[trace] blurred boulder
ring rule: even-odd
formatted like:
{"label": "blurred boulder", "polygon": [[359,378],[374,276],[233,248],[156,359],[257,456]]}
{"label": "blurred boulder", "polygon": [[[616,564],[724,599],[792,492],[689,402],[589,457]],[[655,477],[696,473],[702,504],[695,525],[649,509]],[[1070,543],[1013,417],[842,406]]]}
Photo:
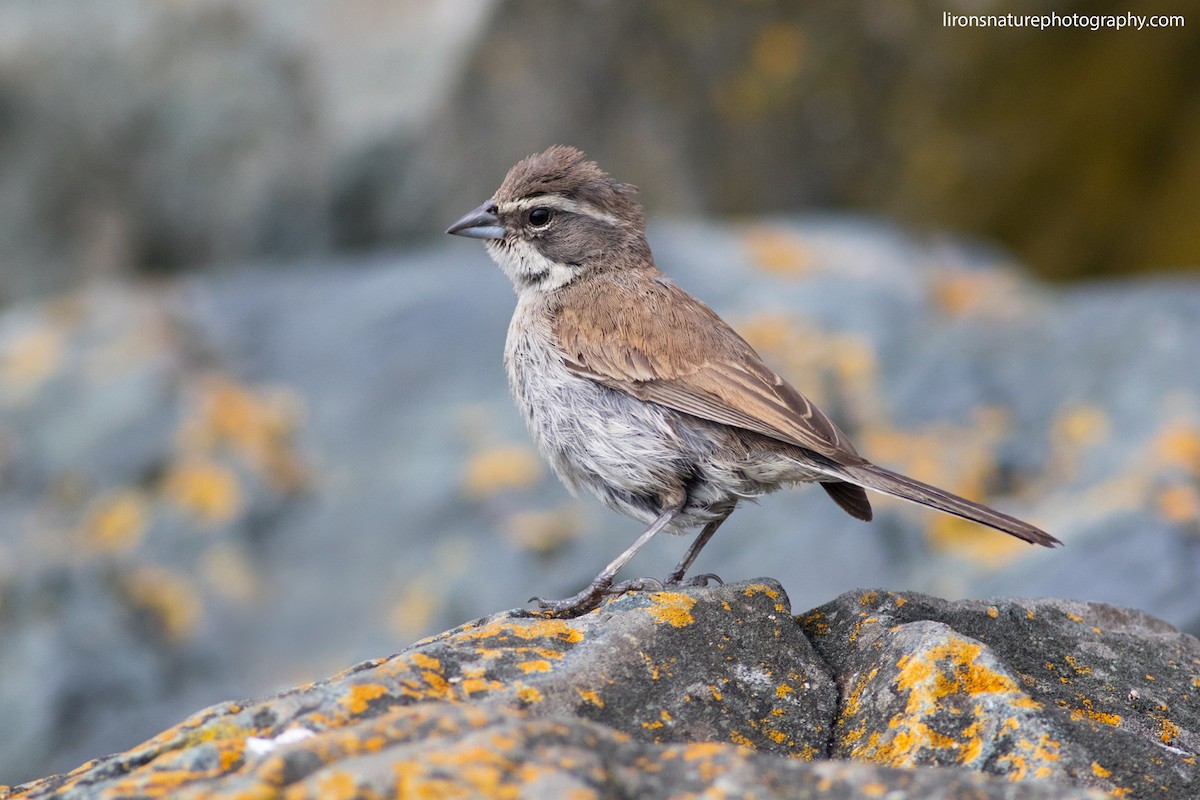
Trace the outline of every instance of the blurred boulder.
{"label": "blurred boulder", "polygon": [[[1188,77],[1199,70],[1196,26],[1137,30],[946,28],[944,13],[1042,13],[1042,3],[897,2],[698,4],[667,0],[639,3],[442,0],[182,0],[8,0],[0,5],[0,302],[66,289],[97,276],[199,268],[256,257],[290,265],[295,258],[433,238],[458,214],[489,196],[513,161],[555,142],[583,146],[617,176],[641,184],[651,213],[743,215],[825,208],[877,211],[923,229],[964,231],[1002,242],[1039,273],[1058,278],[1198,265],[1200,233],[1189,211],[1198,205],[1197,98]],[[1183,0],[1059,4],[1056,13],[1189,14]]]}
{"label": "blurred boulder", "polygon": [[82,280],[212,265],[259,256],[282,259],[328,251],[333,235],[331,220],[339,164],[381,141],[404,142],[424,123],[458,59],[457,43],[475,30],[490,4],[449,0],[381,4],[368,0],[332,3],[321,0],[187,0],[167,4],[142,0],[11,0],[0,7],[0,302],[75,286]]}
{"label": "blurred boulder", "polygon": [[[506,389],[501,357],[512,289],[476,243],[448,239],[439,247],[298,267],[195,277],[147,286],[96,287],[0,313],[0,696],[0,717],[23,722],[0,741],[0,774],[10,783],[65,770],[94,755],[126,749],[198,707],[307,680],[526,598],[574,594],[640,530],[587,497],[574,502],[536,455]],[[819,491],[785,491],[738,509],[696,564],[730,580],[771,571],[798,605],[811,606],[860,584],[919,590],[950,597],[1024,594],[1106,602],[1143,609],[1189,631],[1200,631],[1200,377],[1193,346],[1200,337],[1200,285],[1176,279],[1049,289],[1030,280],[998,252],[945,239],[924,240],[867,219],[761,218],[733,226],[701,220],[656,223],[649,235],[662,268],[733,323],[777,369],[823,407],[873,460],[1030,519],[1064,540],[1066,548],[1047,552],[953,518],[880,498],[871,526],[847,517]],[[666,575],[687,545],[680,537],[659,537],[628,568],[629,577]]]}
{"label": "blurred boulder", "polygon": [[702,4],[665,0],[642,3],[541,3],[536,0],[507,0],[498,6],[473,49],[470,64],[418,141],[382,146],[393,158],[375,163],[368,184],[381,188],[378,237],[393,239],[430,231],[430,220],[453,217],[465,204],[489,197],[510,163],[558,142],[582,147],[614,175],[640,185],[651,213],[737,216],[811,208],[868,210],[925,230],[951,229],[1001,242],[1038,273],[1055,279],[1200,266],[1200,231],[1190,210],[1200,206],[1200,163],[1193,143],[1200,137],[1200,99],[1190,77],[1200,71],[1200,41],[1187,0],[1059,3],[1052,9],[1060,15],[1179,15],[1185,24],[1170,28],[1125,29],[944,27],[945,14],[1049,14],[1041,2],[899,2]]}

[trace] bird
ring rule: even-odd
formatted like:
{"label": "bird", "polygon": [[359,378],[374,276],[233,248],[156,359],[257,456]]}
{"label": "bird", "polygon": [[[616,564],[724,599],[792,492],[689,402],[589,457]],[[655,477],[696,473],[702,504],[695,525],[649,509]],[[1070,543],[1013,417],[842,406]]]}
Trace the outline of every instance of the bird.
{"label": "bird", "polygon": [[[644,215],[633,185],[616,181],[578,149],[557,144],[514,164],[493,196],[450,226],[446,233],[482,240],[489,255],[511,282],[517,298],[503,353],[510,390],[540,453],[573,495],[586,489],[609,508],[648,525],[644,532],[576,595],[562,600],[529,599],[552,617],[574,617],[597,608],[606,596],[652,587],[703,586],[720,579],[711,573],[685,578],[698,554],[742,500],[749,500],[787,486],[816,482],[848,515],[867,522],[873,518],[868,489],[964,518],[1047,548],[1062,542],[1024,521],[872,463],[859,453],[844,432],[807,398],[780,377],[728,323],[657,268],[647,239]],[[678,534],[702,526],[683,557],[664,580],[637,579],[615,584],[615,576],[651,538],[663,530]]]}

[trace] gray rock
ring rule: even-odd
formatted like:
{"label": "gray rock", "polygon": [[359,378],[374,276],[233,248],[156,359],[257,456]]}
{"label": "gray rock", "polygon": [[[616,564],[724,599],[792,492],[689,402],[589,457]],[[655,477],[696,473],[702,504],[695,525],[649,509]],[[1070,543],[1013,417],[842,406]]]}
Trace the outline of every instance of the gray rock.
{"label": "gray rock", "polygon": [[[418,643],[393,657],[364,662],[320,683],[300,686],[260,700],[213,706],[131,750],[15,789],[14,798],[170,795],[174,797],[297,797],[425,795],[561,797],[566,793],[657,798],[717,792],[742,797],[835,798],[1101,798],[1086,787],[1117,788],[1103,774],[1043,769],[1043,763],[1066,762],[1084,742],[1038,739],[1036,749],[1055,752],[1053,759],[1029,751],[1004,778],[983,774],[1004,763],[1004,755],[980,750],[954,768],[902,769],[886,766],[880,753],[846,753],[854,760],[824,760],[852,725],[873,736],[899,737],[894,718],[856,713],[854,703],[872,704],[865,691],[846,693],[848,682],[863,682],[837,665],[831,676],[793,618],[781,586],[769,580],[712,588],[627,595],[575,620],[550,620],[518,610],[484,618]],[[970,725],[947,735],[957,708],[942,709],[938,736],[969,742],[982,731],[1015,735],[1029,732],[1009,717],[1009,706],[986,702],[1006,664],[981,664],[977,653],[957,649],[964,638],[948,625],[912,622],[903,627],[929,629],[909,659],[937,651],[948,670],[965,672],[949,692],[933,671],[923,674],[932,702],[978,702]],[[843,609],[877,601],[874,594],[848,597],[803,616],[818,641],[841,651],[876,651],[869,620],[848,626]],[[1196,655],[1198,643],[1149,618],[1111,608],[1105,619],[1158,655]],[[1171,767],[1126,764],[1158,781],[1172,781]],[[1040,619],[1061,605],[1047,600],[1031,624],[1042,635]],[[1016,614],[998,617],[1002,631],[1027,624]],[[1078,730],[1081,739],[1103,741],[1107,732]],[[1127,797],[1160,796],[1140,783]],[[1110,651],[1107,665],[1124,669],[1122,654]],[[913,595],[912,606],[942,602]],[[1179,728],[1180,745],[1195,732]],[[897,595],[888,597],[893,608],[905,605]]]}
{"label": "gray rock", "polygon": [[1200,715],[1196,699],[1200,684],[1200,642],[1143,613],[1101,604],[1058,600],[976,600],[952,603],[923,595],[877,591],[848,594],[803,616],[804,627],[839,679],[840,704],[832,756],[899,766],[958,765],[1020,780],[1029,777],[1097,787],[1125,796],[1176,798],[1193,796],[1200,785]]}

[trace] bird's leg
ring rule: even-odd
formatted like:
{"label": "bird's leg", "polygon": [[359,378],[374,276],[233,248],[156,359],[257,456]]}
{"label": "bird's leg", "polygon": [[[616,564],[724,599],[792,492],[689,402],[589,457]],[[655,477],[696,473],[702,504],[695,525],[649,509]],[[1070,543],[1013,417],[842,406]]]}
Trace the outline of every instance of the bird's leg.
{"label": "bird's leg", "polygon": [[591,610],[597,607],[601,598],[610,593],[615,576],[636,553],[656,534],[679,514],[686,502],[686,497],[664,510],[653,522],[646,531],[604,569],[591,583],[587,588],[572,597],[557,601],[548,601],[538,597],[531,598],[530,602],[536,602],[541,609],[550,611],[553,616],[573,617]]}
{"label": "bird's leg", "polygon": [[706,586],[710,580],[719,584],[723,583],[719,577],[711,573],[702,574],[685,581],[684,576],[703,548],[721,525],[733,511],[732,507],[721,516],[709,522],[695,539],[682,559],[667,577],[664,582],[667,586]]}

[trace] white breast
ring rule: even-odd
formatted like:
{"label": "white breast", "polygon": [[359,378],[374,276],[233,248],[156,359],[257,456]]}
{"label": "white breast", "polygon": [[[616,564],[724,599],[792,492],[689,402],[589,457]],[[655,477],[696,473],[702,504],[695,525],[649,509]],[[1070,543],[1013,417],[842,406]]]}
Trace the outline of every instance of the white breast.
{"label": "white breast", "polygon": [[631,509],[612,492],[644,495],[649,487],[678,485],[689,468],[684,452],[685,448],[668,417],[674,414],[653,404],[647,404],[570,372],[564,365],[547,316],[536,307],[536,294],[523,292],[509,329],[504,358],[512,393],[541,454],[573,493],[585,487],[614,509],[649,522],[655,514],[649,510]]}

